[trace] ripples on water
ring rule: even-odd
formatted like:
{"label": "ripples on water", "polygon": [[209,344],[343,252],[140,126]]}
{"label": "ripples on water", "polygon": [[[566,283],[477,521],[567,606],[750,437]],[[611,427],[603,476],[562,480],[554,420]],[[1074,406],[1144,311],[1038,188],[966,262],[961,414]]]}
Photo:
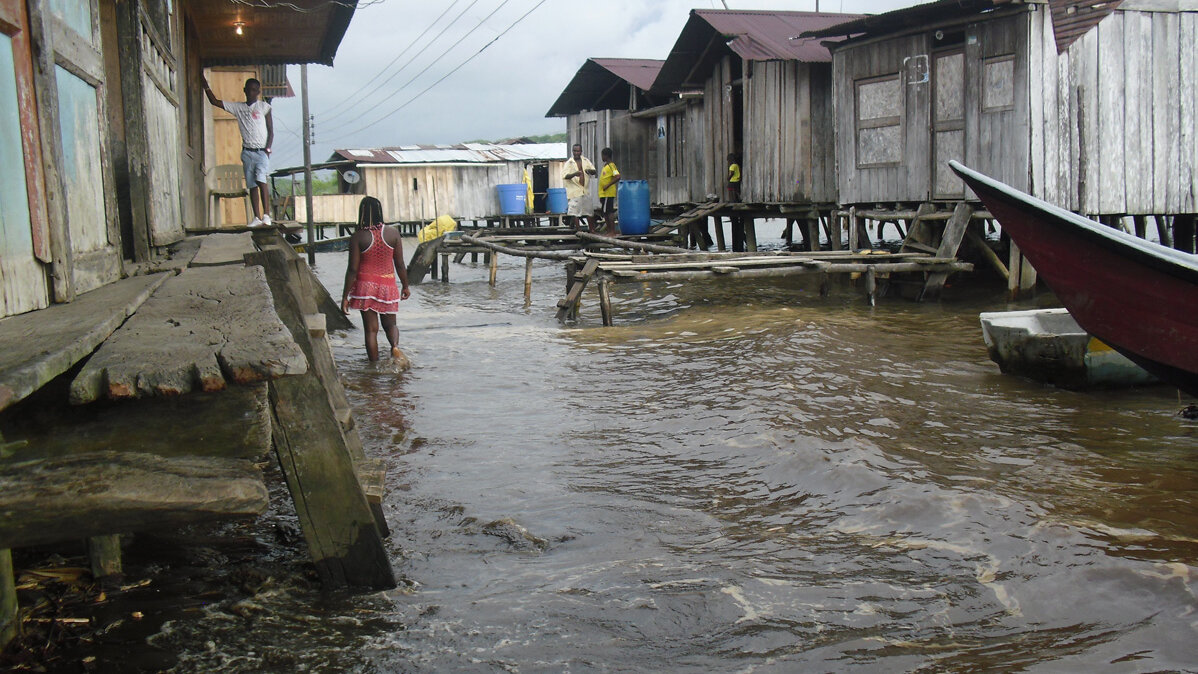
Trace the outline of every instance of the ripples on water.
{"label": "ripples on water", "polygon": [[[1182,421],[1173,389],[1072,393],[1001,375],[986,356],[976,313],[1006,307],[1000,298],[958,299],[927,306],[891,298],[870,309],[850,287],[823,298],[801,282],[614,286],[616,327],[601,327],[593,287],[585,297],[580,324],[561,328],[552,317],[563,283],[560,265],[537,263],[532,303],[523,304],[522,264],[504,260],[497,289],[487,287],[485,265],[453,265],[450,285],[427,281],[402,308],[400,333],[414,369],[398,376],[365,363],[358,331],[333,338],[368,452],[386,457],[391,472],[385,505],[393,534],[389,544],[403,587],[390,593],[323,599],[291,593],[263,599],[273,617],[247,621],[215,615],[178,624],[166,644],[183,652],[180,669],[270,669],[263,657],[243,655],[255,643],[286,644],[292,669],[367,671],[881,671],[1198,669],[1194,565],[1198,525],[1195,423]],[[320,258],[318,272],[336,294],[345,262],[332,255]]]}

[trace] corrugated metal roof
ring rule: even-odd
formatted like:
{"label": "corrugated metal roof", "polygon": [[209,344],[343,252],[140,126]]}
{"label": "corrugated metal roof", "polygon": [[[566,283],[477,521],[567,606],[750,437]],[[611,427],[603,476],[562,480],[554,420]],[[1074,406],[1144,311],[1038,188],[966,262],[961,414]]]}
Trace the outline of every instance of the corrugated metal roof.
{"label": "corrugated metal roof", "polygon": [[552,143],[501,145],[481,144],[461,144],[453,146],[417,146],[409,145],[387,148],[341,149],[335,150],[331,160],[346,159],[361,164],[380,163],[389,164],[464,163],[487,163],[565,159],[569,151],[565,143]]}
{"label": "corrugated metal roof", "polygon": [[868,16],[822,29],[811,30],[804,33],[804,37],[823,38],[888,34],[910,29],[918,29],[932,24],[975,15],[1002,7],[1015,5],[1044,4],[1047,0],[940,0],[880,14]]}
{"label": "corrugated metal roof", "polygon": [[[651,59],[621,59],[593,58],[585,61],[569,84],[565,88],[546,114],[547,117],[560,117],[586,110],[628,109],[630,100],[629,89],[635,87],[643,92],[648,92],[657,76],[664,61]],[[647,103],[654,106],[662,101],[652,100]]]}
{"label": "corrugated metal roof", "polygon": [[1095,26],[1119,6],[1123,0],[1049,0],[1058,54],[1065,51],[1071,44]]}
{"label": "corrugated metal roof", "polygon": [[746,60],[790,60],[813,63],[831,61],[831,54],[820,40],[793,39],[805,32],[819,30],[857,18],[862,15],[817,12],[725,10],[692,10],[689,18],[664,64],[653,87],[656,92],[671,92],[700,86],[719,59],[731,52]]}

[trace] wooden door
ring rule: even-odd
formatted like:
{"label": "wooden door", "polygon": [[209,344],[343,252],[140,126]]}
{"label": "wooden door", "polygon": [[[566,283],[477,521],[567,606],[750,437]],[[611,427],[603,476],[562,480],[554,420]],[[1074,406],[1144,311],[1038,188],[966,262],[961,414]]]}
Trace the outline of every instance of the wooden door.
{"label": "wooden door", "polygon": [[948,160],[965,161],[965,56],[962,48],[935,52],[932,61],[932,125],[931,172],[932,196],[936,199],[962,198],[964,194],[964,184],[948,167]]}
{"label": "wooden door", "polygon": [[49,304],[49,286],[43,263],[50,260],[44,204],[42,164],[36,102],[34,90],[27,15],[22,0],[0,0],[0,174],[5,177],[0,182],[0,317],[43,308]]}

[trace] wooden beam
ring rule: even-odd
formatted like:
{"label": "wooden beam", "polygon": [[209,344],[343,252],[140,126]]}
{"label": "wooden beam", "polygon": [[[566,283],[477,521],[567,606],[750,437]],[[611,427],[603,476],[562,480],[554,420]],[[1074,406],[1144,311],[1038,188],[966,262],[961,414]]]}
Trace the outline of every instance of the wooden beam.
{"label": "wooden beam", "polygon": [[142,35],[139,12],[140,2],[128,1],[118,2],[116,7],[118,60],[125,127],[125,146],[128,162],[127,167],[134,259],[139,262],[149,260],[151,253],[149,206],[152,201],[150,180],[149,135],[147,127],[142,85]]}
{"label": "wooden beam", "polygon": [[123,572],[120,539],[120,533],[89,537],[87,541],[88,555],[90,560],[92,575],[94,579],[102,579],[120,576]]}
{"label": "wooden beam", "polygon": [[48,459],[0,464],[0,548],[22,547],[123,532],[180,526],[220,518],[251,517],[262,513],[268,505],[268,494],[259,469],[249,460],[206,457],[165,457],[129,451],[88,452]]}
{"label": "wooden beam", "polygon": [[[958,203],[954,210],[953,215],[946,224],[942,233],[937,253],[937,258],[955,258],[963,239],[974,209],[970,204],[963,201]],[[922,301],[926,299],[934,300],[938,298],[948,277],[948,272],[938,271],[929,274],[918,299]]]}

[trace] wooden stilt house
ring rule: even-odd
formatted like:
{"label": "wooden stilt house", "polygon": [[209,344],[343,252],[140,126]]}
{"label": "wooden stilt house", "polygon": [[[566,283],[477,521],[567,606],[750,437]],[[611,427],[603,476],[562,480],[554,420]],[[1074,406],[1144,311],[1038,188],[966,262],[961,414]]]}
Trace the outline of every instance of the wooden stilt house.
{"label": "wooden stilt house", "polygon": [[650,90],[663,62],[650,59],[609,59],[593,58],[587,60],[551,107],[546,117],[566,117],[569,145],[581,143],[583,154],[599,166],[601,148],[612,147],[616,163],[625,179],[649,181],[651,185],[657,182],[656,107],[668,101],[670,96],[654,94]]}
{"label": "wooden stilt house", "polygon": [[0,317],[39,309],[114,281],[183,236],[186,224],[206,222],[208,200],[204,174],[213,164],[206,150],[204,97],[200,85],[200,69],[207,66],[312,62],[330,64],[355,8],[354,4],[304,0],[269,6],[232,3],[80,0],[0,0],[0,125],[0,169],[6,177],[0,195]]}
{"label": "wooden stilt house", "polygon": [[1189,223],[1198,207],[1198,137],[1194,101],[1198,99],[1198,4],[1190,0],[941,0],[806,33],[806,37],[848,39],[832,44],[839,196],[842,205],[880,215],[973,200],[946,164],[951,158],[1048,201],[1116,225],[1131,220],[1142,237],[1146,216],[1155,215],[1163,240],[1170,237],[1168,222]]}
{"label": "wooden stilt house", "polygon": [[838,24],[858,15],[784,11],[693,10],[653,85],[654,91],[681,97],[676,109],[662,110],[657,120],[657,185],[653,187],[655,200],[665,203],[697,202],[724,192],[728,153],[740,153],[743,176],[742,201],[768,203],[836,203],[831,96],[831,56],[826,46],[817,40],[796,39],[801,33]]}

